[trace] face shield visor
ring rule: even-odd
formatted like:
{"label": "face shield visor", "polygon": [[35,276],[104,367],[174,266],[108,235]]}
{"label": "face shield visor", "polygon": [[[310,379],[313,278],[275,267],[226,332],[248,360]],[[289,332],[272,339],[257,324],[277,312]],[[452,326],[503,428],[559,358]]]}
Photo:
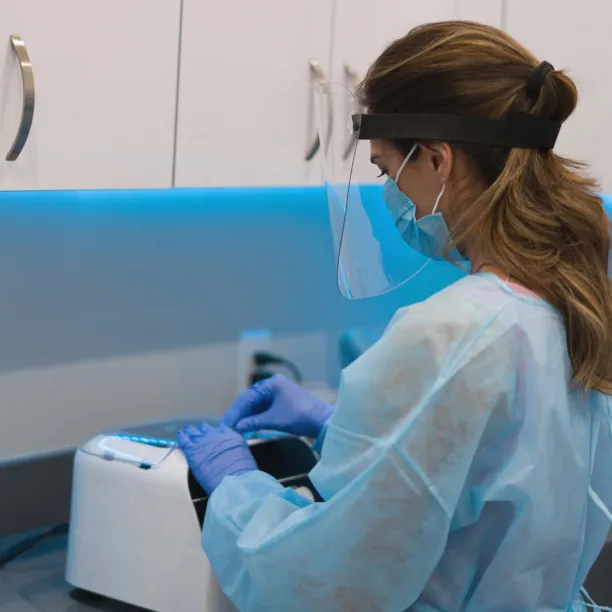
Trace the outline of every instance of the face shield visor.
{"label": "face shield visor", "polygon": [[321,147],[324,158],[324,176],[336,259],[338,288],[344,297],[354,299],[378,296],[394,289],[415,277],[430,261],[435,260],[432,266],[459,263],[462,259],[458,251],[449,244],[450,235],[442,216],[436,209],[443,193],[433,202],[431,214],[416,220],[414,205],[397,187],[394,177],[377,176],[377,169],[370,159],[370,140],[406,140],[418,143],[429,142],[470,143],[512,148],[534,148],[546,150],[553,147],[561,124],[518,112],[509,119],[498,120],[446,115],[386,115],[362,114],[351,90],[338,84],[326,83],[317,88],[315,97]]}

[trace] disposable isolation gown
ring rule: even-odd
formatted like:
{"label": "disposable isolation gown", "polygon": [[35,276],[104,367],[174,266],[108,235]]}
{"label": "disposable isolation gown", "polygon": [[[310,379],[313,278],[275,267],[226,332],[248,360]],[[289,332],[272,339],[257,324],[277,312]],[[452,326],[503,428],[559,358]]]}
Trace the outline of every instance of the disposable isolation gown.
{"label": "disposable isolation gown", "polygon": [[311,503],[260,471],[225,479],[211,497],[203,530],[203,545],[224,590],[241,611],[420,611],[511,612],[581,610],[580,589],[605,540],[610,524],[605,508],[612,503],[612,443],[607,396],[573,387],[562,318],[544,301],[515,294],[502,282],[488,273],[466,277],[422,303],[400,310],[380,341],[344,371],[336,413],[328,425],[320,462],[310,475],[325,503]]}

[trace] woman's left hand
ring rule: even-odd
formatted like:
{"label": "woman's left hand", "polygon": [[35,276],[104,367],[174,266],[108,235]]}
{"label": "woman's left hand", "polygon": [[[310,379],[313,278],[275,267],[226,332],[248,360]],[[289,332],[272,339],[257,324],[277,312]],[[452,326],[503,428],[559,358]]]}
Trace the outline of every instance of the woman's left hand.
{"label": "woman's left hand", "polygon": [[183,431],[178,433],[177,439],[196,480],[207,494],[211,495],[225,477],[238,475],[258,469],[247,442],[242,436],[224,425],[220,425],[216,427],[204,423],[198,428],[187,426]]}

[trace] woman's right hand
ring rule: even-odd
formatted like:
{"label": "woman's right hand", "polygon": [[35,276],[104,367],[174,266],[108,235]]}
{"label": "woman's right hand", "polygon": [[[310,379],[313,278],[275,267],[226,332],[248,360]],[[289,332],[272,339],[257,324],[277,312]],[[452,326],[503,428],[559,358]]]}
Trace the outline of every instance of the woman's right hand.
{"label": "woman's right hand", "polygon": [[335,407],[324,402],[283,376],[277,375],[257,383],[240,394],[225,414],[222,422],[242,434],[262,430],[275,430],[298,436],[317,438],[323,427],[333,414]]}

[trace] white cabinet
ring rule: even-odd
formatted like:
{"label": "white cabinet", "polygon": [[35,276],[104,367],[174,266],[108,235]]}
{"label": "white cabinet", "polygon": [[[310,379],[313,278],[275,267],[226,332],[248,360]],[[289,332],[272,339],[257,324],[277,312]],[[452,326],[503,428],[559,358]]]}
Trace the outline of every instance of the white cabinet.
{"label": "white cabinet", "polygon": [[348,181],[368,183],[375,182],[379,170],[370,163],[370,147],[368,142],[360,141],[354,154],[350,152],[351,134],[352,127],[350,119],[351,114],[360,110],[353,102],[350,95],[371,65],[391,42],[405,35],[414,27],[428,22],[452,19],[456,0],[439,0],[435,2],[407,2],[403,0],[381,0],[377,4],[367,0],[336,0],[335,30],[333,36],[333,60],[331,73],[333,82],[340,84],[348,90],[346,97],[342,94],[333,96],[332,108],[333,118],[332,122],[330,155],[333,159],[328,165],[328,171],[333,167],[331,179],[343,183]]}
{"label": "white cabinet", "polygon": [[601,182],[604,192],[612,192],[612,170],[609,159],[612,142],[612,126],[610,106],[612,95],[612,75],[609,64],[610,54],[607,43],[612,15],[612,3],[599,0],[584,0],[577,2],[566,0],[507,0],[506,30],[534,54],[539,61],[547,60],[557,68],[566,70],[576,83],[579,91],[578,108],[562,128],[555,151],[564,156],[588,163],[591,171]]}
{"label": "white cabinet", "polygon": [[386,47],[394,40],[408,33],[414,27],[427,22],[453,19],[455,0],[438,0],[434,2],[408,2],[404,0],[382,0],[374,3],[370,0],[337,0],[337,4],[333,42],[333,58],[332,81],[341,82],[347,77],[343,67],[349,67],[360,79],[364,76],[367,69]]}
{"label": "white cabinet", "polygon": [[438,0],[434,2],[406,2],[406,0],[381,0],[374,4],[368,0],[336,0],[337,4],[333,42],[333,59],[332,78],[336,83],[347,79],[346,66],[360,78],[363,77],[367,69],[385,48],[394,40],[405,35],[414,27],[430,22],[457,19],[476,21],[500,27],[502,19],[502,0]]}
{"label": "white cabinet", "polygon": [[[318,60],[328,80],[352,87],[391,40],[406,34],[412,28],[425,22],[461,18],[501,25],[502,0],[438,0],[434,2],[408,2],[404,0],[382,0],[375,4],[368,0],[237,0],[227,3],[204,0],[184,0],[175,171],[175,185],[179,187],[204,186],[223,186],[294,185],[320,183],[322,179],[320,153],[311,162],[305,161],[305,154],[317,133],[313,90],[315,80],[309,70],[309,61]],[[344,126],[351,110],[347,106],[347,117],[338,118]],[[334,138],[341,129],[334,120]]]}
{"label": "white cabinet", "polygon": [[456,0],[454,16],[455,19],[473,21],[490,25],[498,28],[502,28],[504,5],[505,0]]}
{"label": "white cabinet", "polygon": [[[0,0],[0,190],[118,188],[171,187],[180,17],[180,0],[112,0],[96,1],[70,0]],[[35,107],[31,132],[19,158],[14,161],[4,161],[17,133],[22,110],[23,90],[19,64],[8,39],[17,34],[23,41],[31,59],[35,89]]]}
{"label": "white cabinet", "polygon": [[[476,21],[500,27],[502,20],[502,0],[439,0],[435,2],[419,2],[409,3],[404,0],[382,0],[374,5],[368,0],[337,0],[333,48],[332,80],[343,85],[348,89],[354,89],[355,85],[365,74],[368,68],[392,41],[405,35],[414,27],[430,22],[456,19]],[[374,180],[375,170],[369,162],[369,145],[360,145],[354,163],[352,156],[346,157],[346,143],[350,142],[350,129],[349,115],[356,109],[350,104],[335,103],[334,110],[333,151],[342,153],[343,161],[335,160],[335,172],[341,172],[345,181],[350,176],[368,183]]]}
{"label": "white cabinet", "polygon": [[305,154],[316,135],[316,122],[313,104],[313,79],[308,65],[315,59],[328,74],[333,1],[329,0],[237,0],[230,2],[213,2],[209,0],[184,0],[176,161],[176,186],[288,185],[320,182],[320,165],[316,158],[310,163],[305,161]]}

